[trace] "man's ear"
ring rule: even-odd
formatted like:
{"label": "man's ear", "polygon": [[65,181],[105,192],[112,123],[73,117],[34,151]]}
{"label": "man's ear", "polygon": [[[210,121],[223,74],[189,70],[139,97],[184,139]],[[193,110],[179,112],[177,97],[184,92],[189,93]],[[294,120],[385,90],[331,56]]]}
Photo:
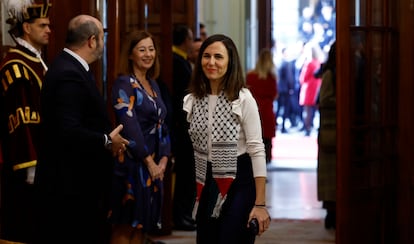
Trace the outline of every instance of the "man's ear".
{"label": "man's ear", "polygon": [[31,31],[31,27],[29,23],[27,22],[23,22],[22,25],[23,33],[30,33]]}
{"label": "man's ear", "polygon": [[92,48],[96,45],[96,37],[95,35],[91,35],[88,39],[88,46]]}

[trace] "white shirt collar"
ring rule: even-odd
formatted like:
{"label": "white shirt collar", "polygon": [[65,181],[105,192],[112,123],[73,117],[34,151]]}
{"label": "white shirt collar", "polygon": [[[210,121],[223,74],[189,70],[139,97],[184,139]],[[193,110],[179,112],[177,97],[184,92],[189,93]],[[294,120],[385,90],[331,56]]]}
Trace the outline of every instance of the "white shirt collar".
{"label": "white shirt collar", "polygon": [[16,39],[17,43],[22,46],[28,49],[32,52],[38,57],[42,56],[41,55],[41,51],[36,49],[37,48],[35,48],[29,43],[25,40],[19,37],[17,38]]}
{"label": "white shirt collar", "polygon": [[39,58],[40,61],[45,70],[47,71],[48,69],[41,56],[41,50],[38,50],[35,48],[29,43],[25,40],[19,37],[17,37],[16,40],[17,43],[22,46],[26,48],[35,54],[37,58]]}
{"label": "white shirt collar", "polygon": [[84,67],[86,71],[89,71],[89,66],[87,62],[77,54],[69,49],[68,48],[64,48],[63,50],[72,56],[80,62],[83,67]]}

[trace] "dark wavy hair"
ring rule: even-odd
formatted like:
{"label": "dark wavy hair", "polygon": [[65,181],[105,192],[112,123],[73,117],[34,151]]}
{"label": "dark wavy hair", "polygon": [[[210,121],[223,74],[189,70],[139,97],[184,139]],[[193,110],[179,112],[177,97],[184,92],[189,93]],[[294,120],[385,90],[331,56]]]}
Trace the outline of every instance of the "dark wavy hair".
{"label": "dark wavy hair", "polygon": [[200,48],[199,56],[197,58],[191,81],[189,87],[189,92],[193,94],[196,98],[201,98],[211,93],[211,89],[209,79],[205,75],[202,68],[201,61],[203,57],[204,52],[207,47],[216,42],[219,42],[223,43],[227,51],[229,57],[229,61],[227,70],[220,85],[220,89],[223,90],[227,98],[231,101],[235,100],[238,98],[240,90],[246,87],[246,84],[243,69],[241,65],[239,55],[236,47],[233,41],[228,37],[222,34],[216,34],[208,37],[203,43]]}
{"label": "dark wavy hair", "polygon": [[133,64],[129,57],[132,51],[137,44],[142,40],[147,38],[151,38],[154,44],[156,52],[154,63],[151,67],[147,72],[147,77],[154,80],[159,77],[160,72],[159,49],[156,41],[152,34],[146,31],[142,30],[135,30],[130,33],[122,45],[121,50],[120,59],[118,63],[118,67],[117,72],[118,75],[125,75],[133,73]]}

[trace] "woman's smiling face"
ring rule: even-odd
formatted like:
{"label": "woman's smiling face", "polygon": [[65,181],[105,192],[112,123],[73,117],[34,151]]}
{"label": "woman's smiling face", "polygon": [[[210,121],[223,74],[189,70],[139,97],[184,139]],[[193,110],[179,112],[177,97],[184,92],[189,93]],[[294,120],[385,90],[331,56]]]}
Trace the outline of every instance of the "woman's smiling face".
{"label": "woman's smiling face", "polygon": [[143,39],[139,42],[136,45],[133,49],[129,59],[133,60],[135,66],[139,68],[141,70],[147,70],[151,68],[154,63],[155,58],[156,54],[156,50],[153,42],[151,38],[149,37],[144,39]]}
{"label": "woman's smiling face", "polygon": [[229,57],[228,52],[225,46],[222,42],[218,41],[207,46],[202,54],[201,63],[202,69],[206,77],[212,82],[220,82],[223,78],[227,71],[229,62]]}

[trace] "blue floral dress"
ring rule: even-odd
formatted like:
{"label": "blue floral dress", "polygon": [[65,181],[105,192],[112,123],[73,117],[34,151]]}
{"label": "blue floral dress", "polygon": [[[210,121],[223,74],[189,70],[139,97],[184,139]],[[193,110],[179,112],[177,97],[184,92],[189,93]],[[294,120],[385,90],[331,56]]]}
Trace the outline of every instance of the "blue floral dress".
{"label": "blue floral dress", "polygon": [[144,90],[138,80],[133,76],[120,76],[114,83],[112,90],[112,102],[116,117],[117,123],[123,124],[122,136],[130,142],[124,155],[119,156],[116,160],[114,169],[111,204],[111,211],[109,216],[111,223],[125,224],[129,224],[135,228],[142,229],[146,232],[161,228],[161,213],[163,198],[163,182],[159,180],[152,181],[147,168],[143,161],[147,156],[151,155],[157,164],[161,157],[170,155],[170,143],[169,134],[164,121],[167,114],[167,109],[162,99],[160,90],[156,82],[150,79],[150,83],[155,95],[153,97]]}

